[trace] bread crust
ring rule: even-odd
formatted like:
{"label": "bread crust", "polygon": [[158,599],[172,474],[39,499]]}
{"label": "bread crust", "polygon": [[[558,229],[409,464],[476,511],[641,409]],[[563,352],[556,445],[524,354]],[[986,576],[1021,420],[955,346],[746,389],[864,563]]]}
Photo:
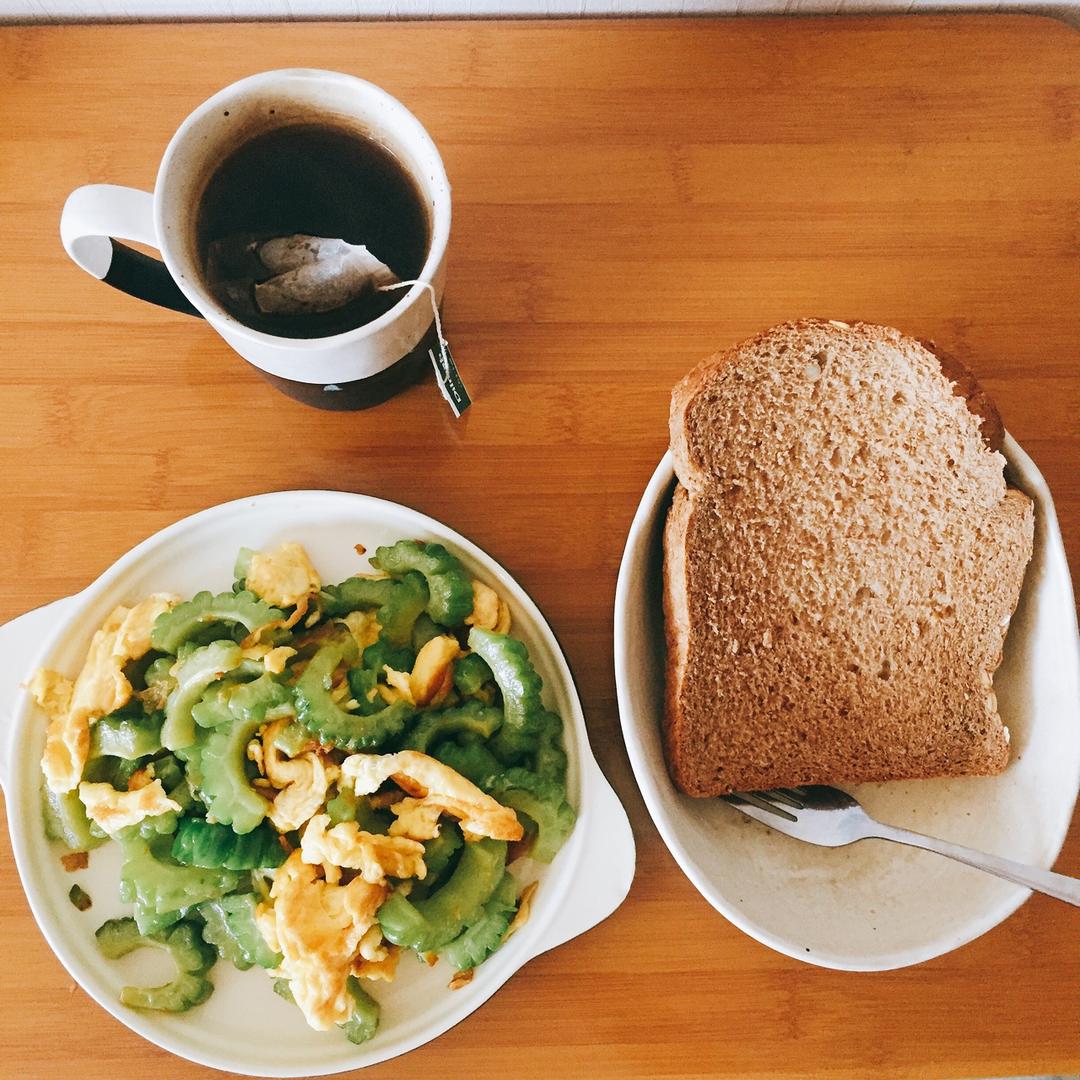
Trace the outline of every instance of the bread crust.
{"label": "bread crust", "polygon": [[[668,653],[664,745],[672,778],[682,792],[700,797],[773,786],[995,773],[1008,763],[1007,735],[990,684],[1031,551],[1034,507],[1024,494],[1005,488],[998,453],[1003,428],[993,403],[964,365],[890,328],[807,319],[774,328],[703,361],[672,390],[671,445],[679,482],[664,532],[664,610]],[[976,509],[950,507],[932,540],[951,554],[940,563],[959,591],[954,605],[944,590],[926,597],[938,552],[924,553],[916,530],[892,560],[889,524],[869,542],[883,581],[904,603],[877,596],[880,581],[857,587],[859,545],[844,533],[846,511],[821,518],[822,502],[812,491],[795,490],[794,501],[817,521],[813,529],[759,493],[779,476],[778,490],[791,494],[790,472],[769,462],[783,460],[791,440],[760,429],[784,421],[773,412],[757,412],[758,429],[738,410],[778,370],[786,378],[825,382],[844,372],[845,349],[877,397],[896,380],[897,423],[917,424],[921,409],[932,414],[942,447],[918,447],[952,463],[953,480],[940,485],[945,495],[969,482]],[[784,559],[807,562],[837,596],[821,609],[784,595],[776,582],[786,580],[796,594],[803,581]],[[747,424],[755,433],[743,473],[724,455],[711,456],[715,443],[734,445]],[[918,489],[896,511],[899,530],[934,494]],[[804,387],[795,387],[804,396],[792,406],[806,426],[819,421]],[[716,415],[730,422],[730,430],[706,438],[702,418]],[[816,550],[822,534],[836,532],[831,555]],[[798,624],[807,610],[821,625],[814,635]],[[887,658],[864,656],[880,638]],[[758,361],[770,351],[779,355],[770,371]],[[968,412],[947,404],[954,394],[964,399]],[[815,408],[838,408],[826,393]],[[919,378],[902,386],[907,364]],[[881,354],[881,373],[866,361]],[[902,559],[912,560],[908,583]],[[750,544],[741,561],[737,543]]]}
{"label": "bread crust", "polygon": [[980,421],[980,430],[987,447],[993,451],[1000,451],[1004,442],[1004,426],[995,403],[968,366],[952,353],[947,352],[931,340],[915,339],[929,352],[937,357],[943,374],[953,383],[954,393],[964,398],[968,408]]}
{"label": "bread crust", "polygon": [[679,483],[675,488],[663,535],[664,567],[663,598],[665,632],[667,651],[667,673],[665,699],[664,745],[668,762],[677,785],[685,792],[694,787],[694,773],[684,769],[676,725],[681,714],[678,706],[683,673],[686,669],[690,633],[691,629],[687,602],[688,594],[685,584],[685,542],[691,507],[691,500],[685,488]]}

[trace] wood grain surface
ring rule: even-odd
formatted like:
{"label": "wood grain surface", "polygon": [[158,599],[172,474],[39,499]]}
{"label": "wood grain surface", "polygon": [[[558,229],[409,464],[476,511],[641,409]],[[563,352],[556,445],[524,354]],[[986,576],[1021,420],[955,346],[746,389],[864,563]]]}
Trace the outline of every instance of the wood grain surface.
{"label": "wood grain surface", "polygon": [[[139,539],[182,516],[220,501],[277,488],[340,487],[406,502],[466,533],[516,574],[552,621],[580,681],[593,747],[631,814],[639,846],[638,875],[625,906],[592,933],[527,965],[489,1004],[436,1042],[370,1076],[516,1077],[955,1077],[1080,1070],[1080,924],[1076,911],[1039,896],[975,944],[914,969],[862,976],[815,969],[771,952],[727,924],[681,875],[645,813],[621,744],[612,675],[611,610],[620,551],[642,488],[665,447],[669,388],[698,358],[776,321],[811,313],[884,322],[937,341],[970,363],[995,397],[1008,426],[1043,470],[1055,496],[1071,564],[1080,566],[1080,38],[1064,26],[1034,17],[559,23],[8,28],[0,31],[0,216],[0,462],[3,552],[0,619],[82,588]],[[224,84],[257,70],[297,64],[341,69],[378,81],[415,111],[442,149],[456,199],[445,319],[476,406],[456,423],[429,381],[368,414],[317,413],[278,395],[201,323],[143,305],[94,281],[66,260],[57,233],[65,194],[90,180],[151,187],[164,144],[188,111]],[[0,1075],[38,1080],[75,1068],[81,1080],[210,1075],[141,1041],[78,991],[35,928],[4,835],[0,843]],[[1075,827],[1057,868],[1080,875],[1080,829]]]}

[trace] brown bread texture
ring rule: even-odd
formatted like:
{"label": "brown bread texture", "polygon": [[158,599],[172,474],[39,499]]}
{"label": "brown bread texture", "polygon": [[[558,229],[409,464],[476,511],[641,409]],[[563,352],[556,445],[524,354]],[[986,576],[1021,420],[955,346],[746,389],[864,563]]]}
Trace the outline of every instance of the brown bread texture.
{"label": "brown bread texture", "polygon": [[992,681],[1033,546],[1033,507],[1029,497],[1005,484],[1000,421],[992,403],[963,366],[888,327],[804,319],[776,327],[703,362],[674,388],[671,409],[671,445],[679,482],[664,533],[664,595],[668,656],[665,744],[671,775],[682,792],[699,797],[780,786],[998,773],[1008,762],[1008,732],[999,716]]}

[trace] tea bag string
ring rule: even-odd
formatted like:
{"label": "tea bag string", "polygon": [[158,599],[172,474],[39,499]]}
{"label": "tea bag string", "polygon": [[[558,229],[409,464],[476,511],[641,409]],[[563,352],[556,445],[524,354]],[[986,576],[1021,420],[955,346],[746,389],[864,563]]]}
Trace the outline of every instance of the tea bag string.
{"label": "tea bag string", "polygon": [[461,378],[450,350],[449,343],[444,337],[440,314],[434,288],[430,282],[419,280],[411,280],[378,286],[379,291],[391,291],[418,285],[427,291],[431,302],[435,326],[439,341],[439,354],[437,358],[434,349],[429,349],[429,356],[433,364],[440,393],[450,406],[457,418],[471,405],[471,398]]}
{"label": "tea bag string", "polygon": [[379,286],[377,291],[393,291],[411,287],[415,285],[421,287],[427,291],[431,302],[435,326],[439,341],[439,349],[444,365],[447,361],[446,348],[448,344],[443,334],[441,319],[433,285],[426,281],[415,279]]}

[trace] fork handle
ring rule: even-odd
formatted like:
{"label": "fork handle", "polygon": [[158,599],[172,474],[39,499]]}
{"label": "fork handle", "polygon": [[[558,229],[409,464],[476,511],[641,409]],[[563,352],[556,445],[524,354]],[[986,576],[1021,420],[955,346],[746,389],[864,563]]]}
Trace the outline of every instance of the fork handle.
{"label": "fork handle", "polygon": [[1031,866],[932,837],[887,825],[876,823],[872,836],[931,851],[1025,887],[1041,892],[1076,906],[1080,907],[1080,879]]}

